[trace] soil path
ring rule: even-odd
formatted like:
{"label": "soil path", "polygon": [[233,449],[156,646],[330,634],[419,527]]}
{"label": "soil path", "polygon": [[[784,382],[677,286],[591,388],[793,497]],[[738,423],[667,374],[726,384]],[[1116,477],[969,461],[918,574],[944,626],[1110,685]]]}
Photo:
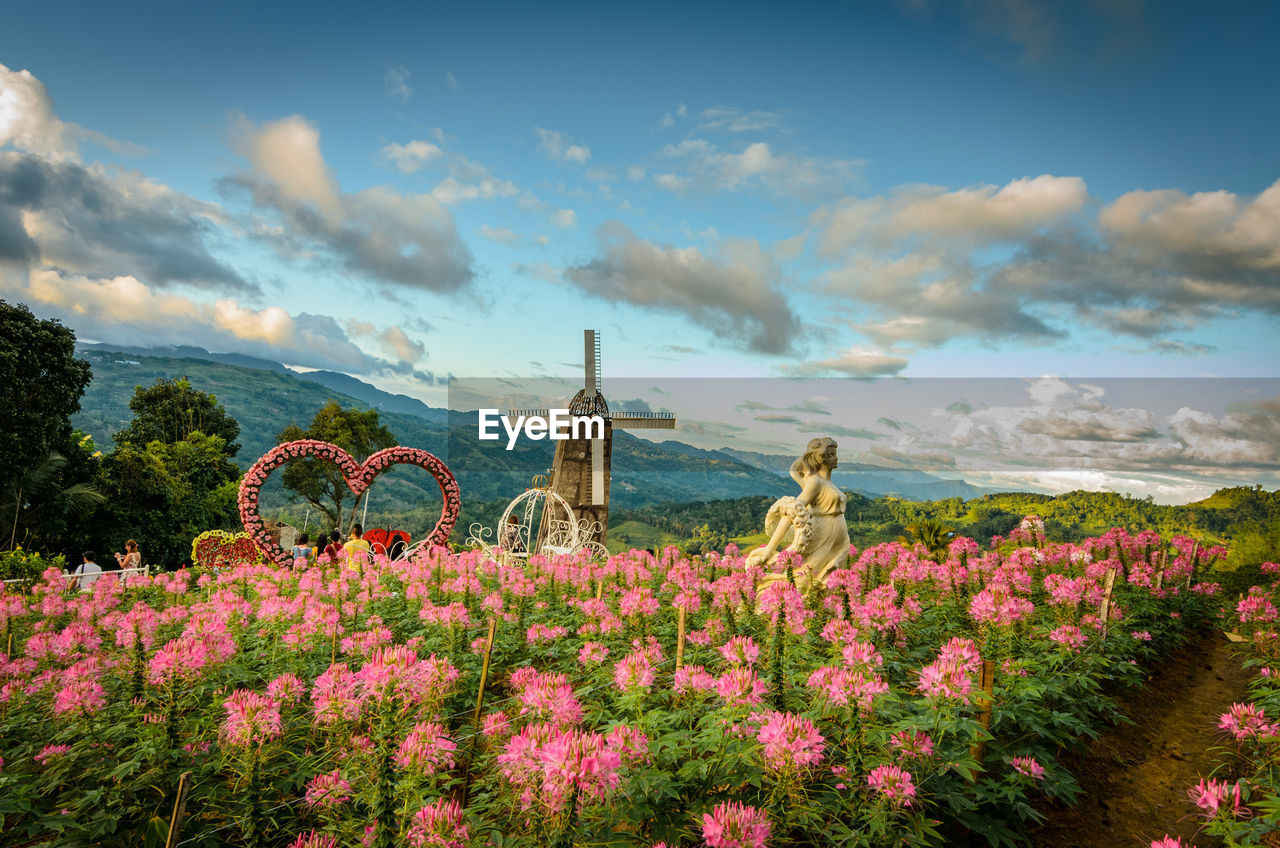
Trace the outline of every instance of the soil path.
{"label": "soil path", "polygon": [[1031,844],[1040,848],[1149,848],[1150,842],[1167,834],[1203,848],[1217,848],[1218,840],[1197,836],[1200,825],[1187,795],[1188,788],[1220,762],[1224,752],[1209,750],[1226,743],[1216,728],[1221,715],[1233,703],[1244,699],[1248,675],[1222,633],[1216,631],[1184,648],[1152,676],[1144,688],[1128,697],[1122,705],[1134,724],[1117,727],[1104,734],[1082,754],[1064,757],[1064,763],[1075,773],[1083,788],[1074,808],[1050,804],[1042,809],[1049,821],[1031,835]]}

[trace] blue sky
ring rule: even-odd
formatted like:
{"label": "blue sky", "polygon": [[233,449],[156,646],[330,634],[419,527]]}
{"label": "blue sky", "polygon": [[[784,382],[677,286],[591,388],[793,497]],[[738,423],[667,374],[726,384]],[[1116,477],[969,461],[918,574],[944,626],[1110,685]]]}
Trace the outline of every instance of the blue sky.
{"label": "blue sky", "polygon": [[1274,3],[1195,3],[878,0],[872,3],[761,5],[523,4],[445,7],[222,4],[216,10],[155,4],[30,4],[6,12],[0,59],[0,295],[67,322],[84,338],[139,344],[187,343],[266,356],[300,368],[332,368],[441,405],[447,376],[576,374],[583,326],[603,330],[605,377],[1274,377],[1280,344],[1280,174],[1276,154],[1280,68],[1272,46],[1280,15]]}

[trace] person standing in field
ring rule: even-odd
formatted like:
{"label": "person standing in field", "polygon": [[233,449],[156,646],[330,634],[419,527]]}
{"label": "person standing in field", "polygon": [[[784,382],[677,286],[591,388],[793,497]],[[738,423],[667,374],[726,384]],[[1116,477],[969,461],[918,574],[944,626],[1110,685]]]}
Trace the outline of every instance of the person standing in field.
{"label": "person standing in field", "polygon": [[309,535],[305,533],[300,535],[292,549],[292,556],[294,560],[300,559],[309,560],[312,549],[309,543]]}
{"label": "person standing in field", "polygon": [[337,530],[333,530],[328,535],[328,542],[324,548],[324,554],[328,557],[330,562],[336,563],[338,560],[342,551],[341,538]]}
{"label": "person standing in field", "polygon": [[352,560],[358,552],[367,558],[371,550],[369,543],[362,538],[363,534],[363,529],[361,524],[358,523],[353,525],[349,541],[344,546],[348,560]]}

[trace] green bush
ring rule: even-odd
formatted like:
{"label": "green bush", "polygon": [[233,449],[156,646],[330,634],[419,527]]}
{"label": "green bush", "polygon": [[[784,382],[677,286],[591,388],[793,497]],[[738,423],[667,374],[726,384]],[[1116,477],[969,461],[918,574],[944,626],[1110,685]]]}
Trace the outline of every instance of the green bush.
{"label": "green bush", "polygon": [[26,552],[19,546],[13,550],[0,553],[0,580],[7,580],[20,578],[33,579],[38,579],[42,572],[51,566],[55,566],[61,570],[66,571],[66,558],[60,555],[49,557],[44,557],[38,552]]}

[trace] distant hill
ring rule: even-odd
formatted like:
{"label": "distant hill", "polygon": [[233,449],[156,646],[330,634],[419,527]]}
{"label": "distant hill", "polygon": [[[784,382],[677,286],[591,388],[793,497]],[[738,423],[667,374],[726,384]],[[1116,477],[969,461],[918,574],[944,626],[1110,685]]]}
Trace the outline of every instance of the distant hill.
{"label": "distant hill", "polygon": [[[845,489],[872,495],[896,495],[914,500],[936,500],[954,497],[969,499],[995,490],[981,488],[962,480],[944,478],[916,470],[891,468],[862,463],[842,462],[832,476],[833,482]],[[789,469],[795,457],[723,448],[717,452],[758,468],[769,471],[789,479]]]}
{"label": "distant hill", "polygon": [[[109,451],[113,434],[125,428],[133,416],[127,406],[136,386],[153,384],[157,379],[187,377],[196,388],[214,394],[241,426],[239,464],[245,468],[276,444],[275,435],[291,422],[305,426],[330,398],[348,407],[379,408],[382,420],[403,444],[426,449],[442,458],[457,475],[465,500],[482,501],[513,497],[528,487],[533,476],[547,471],[553,460],[554,442],[521,440],[511,452],[498,443],[477,441],[475,415],[432,408],[415,399],[383,392],[354,378],[330,372],[296,373],[275,363],[255,360],[249,367],[196,348],[166,348],[165,353],[197,353],[191,356],[150,355],[137,348],[123,350],[82,344],[80,353],[90,361],[94,374],[73,423]],[[619,430],[614,434],[612,500],[619,508],[668,501],[706,500],[791,493],[795,487],[790,480],[717,451],[705,451],[675,442],[658,445]],[[385,492],[374,489],[372,509],[391,510],[440,497],[428,481],[404,472]],[[273,486],[264,491],[264,504],[272,501]]]}

